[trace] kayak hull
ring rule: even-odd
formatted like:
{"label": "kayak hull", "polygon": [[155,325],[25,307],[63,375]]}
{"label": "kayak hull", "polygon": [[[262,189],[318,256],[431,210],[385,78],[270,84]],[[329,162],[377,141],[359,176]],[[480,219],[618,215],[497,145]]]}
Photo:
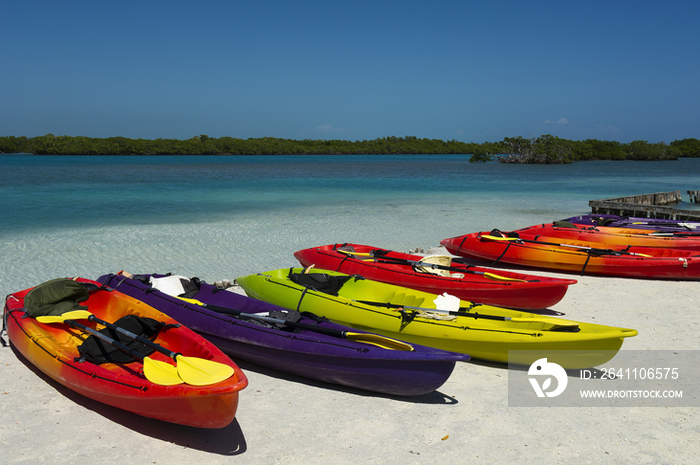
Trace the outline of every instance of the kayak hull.
{"label": "kayak hull", "polygon": [[[626,249],[627,253],[616,255],[589,255],[585,250],[589,248],[610,249],[607,244],[542,237],[536,238],[541,244],[530,242],[519,242],[505,238],[499,240],[489,239],[490,233],[478,232],[442,240],[441,243],[453,254],[484,261],[503,263],[554,271],[591,275],[651,279],[694,280],[700,279],[700,253],[691,251],[659,248],[633,247],[628,249],[619,246],[614,250]],[[545,244],[544,242],[557,243],[563,246]]]}
{"label": "kayak hull", "polygon": [[[151,276],[162,277],[166,275],[139,275],[140,280],[112,274],[101,276],[98,280],[169,314],[206,338],[232,357],[300,376],[329,383],[391,395],[410,396],[427,394],[439,388],[450,376],[457,361],[468,361],[470,356],[460,353],[450,353],[428,347],[414,346],[415,351],[391,350],[364,343],[306,330],[282,329],[262,326],[253,322],[217,312],[152,289],[148,281]],[[250,314],[265,314],[284,309],[202,282],[199,291],[193,298],[202,303],[231,309]],[[298,322],[336,331],[358,331],[327,321],[318,322],[303,315]]]}
{"label": "kayak hull", "polygon": [[[436,295],[370,280],[350,278],[335,296],[302,286],[290,279],[290,274],[302,273],[302,268],[276,270],[237,278],[238,282],[250,296],[285,307],[312,311],[346,325],[419,344],[435,347],[450,351],[469,353],[473,358],[503,363],[531,364],[542,355],[533,355],[530,351],[550,351],[555,362],[567,368],[583,368],[599,365],[610,360],[622,345],[624,338],[637,335],[637,330],[578,322],[550,317],[545,319],[557,321],[556,328],[543,322],[541,315],[486,305],[475,306],[470,312],[499,317],[524,318],[522,322],[492,320],[481,317],[477,319],[465,316],[443,318],[434,314],[415,313],[382,307],[368,302],[386,303],[435,309]],[[312,269],[309,273],[333,276],[348,276],[338,272]],[[471,303],[461,301],[461,307],[470,307]],[[560,329],[569,326],[577,332]],[[528,351],[514,354],[508,351]]]}
{"label": "kayak hull", "polygon": [[[4,310],[7,321],[7,332],[12,346],[31,363],[55,381],[84,396],[108,405],[140,415],[168,422],[203,428],[223,428],[233,421],[238,406],[239,392],[249,384],[247,378],[235,363],[212,344],[183,326],[160,331],[154,342],[185,356],[207,359],[232,367],[235,373],[228,379],[209,386],[194,386],[185,384],[166,386],[152,383],[144,376],[141,362],[122,364],[106,363],[98,365],[88,361],[81,363],[73,360],[79,356],[77,348],[85,335],[63,323],[43,324],[31,317],[25,317],[24,298],[31,288],[7,296]],[[137,300],[115,291],[99,290],[92,293],[85,303],[92,314],[107,321],[115,321],[128,313],[151,318],[170,324],[179,324],[175,320]],[[168,356],[155,352],[148,357],[154,360],[172,363]],[[94,323],[83,322],[87,326],[97,327]],[[98,284],[87,279],[77,281]]]}
{"label": "kayak hull", "polygon": [[386,252],[383,257],[418,262],[421,256],[391,251],[384,251],[371,246],[356,244],[335,244],[299,250],[294,255],[304,268],[313,265],[323,269],[338,271],[348,274],[360,274],[369,279],[419,290],[425,292],[439,294],[446,292],[462,299],[510,308],[526,310],[544,309],[556,304],[565,296],[569,285],[575,284],[576,280],[543,277],[454,263],[449,266],[455,269],[447,276],[416,271],[410,264],[396,264],[367,259],[366,255],[354,255],[339,252],[338,247],[349,248],[360,254],[369,254],[377,251]]}

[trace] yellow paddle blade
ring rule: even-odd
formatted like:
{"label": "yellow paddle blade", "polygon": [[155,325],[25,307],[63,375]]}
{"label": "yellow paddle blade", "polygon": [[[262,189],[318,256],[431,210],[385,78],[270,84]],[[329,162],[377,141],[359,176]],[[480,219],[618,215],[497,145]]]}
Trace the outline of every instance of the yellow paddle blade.
{"label": "yellow paddle blade", "polygon": [[493,273],[488,272],[484,272],[483,275],[489,278],[497,280],[509,281],[520,282],[526,282],[528,281],[522,279],[516,278],[512,278],[495,274]]}
{"label": "yellow paddle blade", "polygon": [[87,319],[93,314],[85,310],[75,310],[64,313],[61,315],[49,315],[36,317],[36,320],[42,323],[62,323],[67,320]]}
{"label": "yellow paddle blade", "polygon": [[351,333],[349,332],[345,334],[347,339],[352,341],[374,345],[384,349],[392,350],[411,351],[415,351],[414,347],[411,345],[402,341],[384,337],[379,335],[362,333]]}
{"label": "yellow paddle blade", "polygon": [[202,386],[215,384],[229,378],[234,374],[234,370],[231,366],[205,359],[186,357],[179,354],[174,357],[177,364],[177,372],[184,382],[191,385]]}
{"label": "yellow paddle blade", "polygon": [[180,297],[176,297],[184,301],[198,305],[202,306],[206,306],[205,304],[200,301],[196,299]]}
{"label": "yellow paddle blade", "polygon": [[363,256],[373,257],[374,255],[370,253],[362,252],[358,252],[340,249],[336,249],[336,251],[342,253],[350,255],[354,255]]}
{"label": "yellow paddle blade", "polygon": [[184,383],[184,381],[178,374],[178,369],[174,366],[168,363],[151,359],[147,357],[143,359],[143,364],[144,376],[151,382],[155,384],[166,386],[176,385]]}
{"label": "yellow paddle blade", "polygon": [[483,238],[491,240],[496,240],[503,241],[501,240],[510,241],[515,241],[519,240],[519,238],[511,237],[500,237],[489,235],[481,235],[480,238]]}

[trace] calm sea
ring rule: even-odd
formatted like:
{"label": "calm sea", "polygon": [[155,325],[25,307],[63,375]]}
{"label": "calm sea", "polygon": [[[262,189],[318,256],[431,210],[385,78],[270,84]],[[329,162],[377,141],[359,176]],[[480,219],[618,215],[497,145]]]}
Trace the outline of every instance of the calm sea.
{"label": "calm sea", "polygon": [[124,269],[136,273],[171,272],[213,280],[297,264],[291,254],[301,248],[337,242],[358,242],[402,251],[437,246],[441,239],[473,231],[497,228],[507,230],[590,212],[588,200],[675,190],[700,190],[700,158],[661,162],[582,162],[569,165],[543,165],[471,164],[465,155],[367,156],[60,156],[0,155],[0,288],[5,295],[55,277],[80,275],[89,278]]}

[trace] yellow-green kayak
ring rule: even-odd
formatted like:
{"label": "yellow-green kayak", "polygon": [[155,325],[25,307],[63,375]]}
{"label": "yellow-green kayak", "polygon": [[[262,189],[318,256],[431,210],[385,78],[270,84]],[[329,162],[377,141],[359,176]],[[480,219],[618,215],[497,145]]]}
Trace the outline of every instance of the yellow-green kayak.
{"label": "yellow-green kayak", "polygon": [[294,268],[277,270],[236,278],[249,296],[290,309],[308,311],[338,323],[410,342],[455,352],[468,353],[472,358],[505,363],[528,365],[543,357],[542,351],[551,352],[548,356],[549,361],[567,368],[586,368],[600,365],[613,358],[622,345],[624,338],[636,336],[637,330],[575,321],[458,300],[450,296],[440,296],[328,270]]}

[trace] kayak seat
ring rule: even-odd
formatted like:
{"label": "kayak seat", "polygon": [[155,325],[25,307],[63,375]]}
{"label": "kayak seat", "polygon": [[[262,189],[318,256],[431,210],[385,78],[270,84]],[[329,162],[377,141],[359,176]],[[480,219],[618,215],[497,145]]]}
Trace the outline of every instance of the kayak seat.
{"label": "kayak seat", "polygon": [[[452,263],[452,257],[448,255],[429,255],[422,258],[418,261],[427,264],[438,265],[442,267],[450,267]],[[439,275],[440,276],[450,277],[452,273],[448,270],[430,267],[431,266],[421,266],[417,264],[414,269],[419,272]]]}
{"label": "kayak seat", "polygon": [[345,276],[334,276],[323,273],[294,273],[290,270],[288,277],[293,282],[300,285],[314,290],[332,295],[337,296],[340,289],[347,281],[354,277],[349,275]]}

